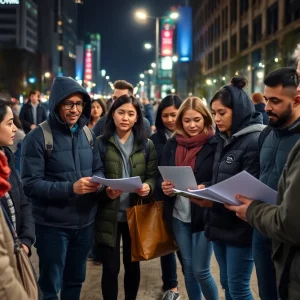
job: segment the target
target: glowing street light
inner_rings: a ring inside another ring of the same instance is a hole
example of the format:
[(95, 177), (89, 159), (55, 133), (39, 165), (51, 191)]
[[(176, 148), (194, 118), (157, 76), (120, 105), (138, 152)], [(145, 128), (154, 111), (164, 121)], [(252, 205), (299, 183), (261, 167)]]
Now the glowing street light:
[(151, 69), (149, 70), (148, 71), (149, 74), (153, 74), (153, 70)]
[(178, 60), (178, 56), (173, 56), (172, 59), (173, 62), (177, 62)]
[(108, 76), (104, 77), (108, 80), (110, 79), (110, 76)]
[(152, 47), (153, 46), (149, 43), (145, 43), (144, 46), (145, 49), (150, 50)]
[(146, 12), (144, 11), (143, 11), (139, 10), (141, 11), (136, 11), (135, 15), (138, 19), (143, 20), (147, 19), (148, 16)]
[(44, 77), (46, 78), (50, 78), (51, 77), (51, 73), (49, 72), (45, 72)]
[(142, 73), (140, 75), (141, 80), (142, 79), (146, 76)]
[(170, 14), (170, 18), (174, 20), (178, 19), (179, 17), (179, 13), (177, 12), (173, 12)]
[(151, 67), (154, 68), (156, 68), (156, 63), (151, 63)]

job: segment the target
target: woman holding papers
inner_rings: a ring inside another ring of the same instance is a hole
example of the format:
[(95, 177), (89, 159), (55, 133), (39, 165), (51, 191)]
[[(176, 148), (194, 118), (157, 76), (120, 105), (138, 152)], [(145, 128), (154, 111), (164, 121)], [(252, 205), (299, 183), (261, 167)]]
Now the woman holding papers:
[[(225, 86), (215, 94), (211, 101), (211, 111), (218, 129), (218, 144), (214, 160), (213, 171), (213, 176), (211, 185), (218, 183), (244, 170), (257, 178), (259, 174), (259, 162), (258, 139), (260, 133), (264, 127), (262, 124), (262, 117), (260, 113), (256, 113), (254, 106), (250, 98), (242, 88), (247, 84), (246, 79), (238, 77), (233, 77), (230, 85)], [(223, 204), (207, 201), (195, 200), (199, 205), (211, 207), (205, 229), (206, 237), (213, 242), (215, 255), (219, 265), (220, 271), (220, 279), (223, 289), (225, 289), (226, 300), (253, 300), (250, 288), (250, 282), (253, 266), (252, 249), (251, 245), (252, 239), (252, 227), (247, 223), (241, 220), (232, 212), (226, 209)]]
[(140, 279), (140, 271), (139, 262), (131, 262), (131, 240), (126, 215), (126, 209), (136, 204), (139, 197), (147, 197), (153, 193), (155, 187), (157, 172), (157, 162), (155, 149), (153, 143), (144, 136), (143, 118), (139, 102), (134, 96), (122, 95), (113, 104), (108, 113), (105, 128), (104, 135), (100, 137), (98, 145), (101, 154), (101, 149), (106, 148), (103, 159), (105, 170), (105, 177), (109, 179), (127, 178), (129, 177), (140, 176), (143, 183), (143, 187), (133, 193), (124, 193), (119, 190), (113, 190), (108, 186), (105, 192), (99, 203), (98, 213), (96, 217), (95, 226), (95, 237), (98, 244), (101, 245), (101, 251), (103, 258), (102, 291), (104, 300), (118, 300), (118, 276), (120, 268), (120, 241), (122, 236), (123, 250), (123, 262), (125, 270), (124, 286), (125, 292), (125, 299), (135, 300), (137, 295)]
[[(186, 288), (190, 300), (197, 300), (202, 299), (202, 292), (206, 300), (218, 300), (218, 292), (216, 284), (210, 272), (210, 261), (213, 250), (212, 243), (207, 241), (204, 235), (204, 219), (205, 209), (191, 203), (188, 198), (174, 195), (173, 190), (173, 185), (169, 182), (164, 181), (161, 186), (164, 193), (167, 197), (165, 200), (164, 211), (166, 220), (173, 229), (173, 233), (178, 245), (182, 258)], [(189, 166), (193, 169), (197, 183), (202, 183), (211, 180), (213, 160), (216, 146), (216, 141), (214, 137), (213, 120), (208, 110), (199, 98), (191, 97), (184, 101), (179, 110), (176, 121), (176, 129), (172, 138), (168, 140), (164, 149), (163, 160), (161, 165), (166, 166)]]
[[(161, 102), (158, 107), (155, 125), (157, 130), (150, 138), (153, 142), (157, 153), (158, 165), (161, 165), (163, 155), (164, 147), (166, 143), (171, 137), (176, 127), (176, 118), (179, 108), (183, 101), (176, 95), (167, 95)], [(178, 288), (177, 274), (176, 259), (175, 253), (171, 253), (161, 257), (161, 265), (163, 285), (162, 290), (163, 288), (164, 294), (162, 300), (172, 299), (171, 297), (174, 295), (173, 299), (175, 300), (179, 297)], [(163, 197), (161, 189), (158, 185), (156, 188), (156, 199), (162, 199)], [(160, 177), (157, 179), (160, 180)]]

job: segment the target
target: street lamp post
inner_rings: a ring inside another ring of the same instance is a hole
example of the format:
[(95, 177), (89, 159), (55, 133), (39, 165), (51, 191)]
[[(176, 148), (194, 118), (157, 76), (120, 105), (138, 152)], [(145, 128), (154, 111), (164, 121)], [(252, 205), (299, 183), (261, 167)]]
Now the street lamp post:
[[(142, 20), (151, 19), (155, 19), (155, 59), (156, 69), (155, 78), (155, 82), (156, 90), (158, 87), (158, 82), (159, 62), (159, 25), (160, 19), (167, 18), (167, 16), (160, 17), (156, 17), (150, 16), (144, 11), (138, 10), (135, 14), (138, 19)], [(169, 18), (173, 19), (177, 19), (179, 16), (180, 15), (176, 12), (172, 12), (169, 16)]]

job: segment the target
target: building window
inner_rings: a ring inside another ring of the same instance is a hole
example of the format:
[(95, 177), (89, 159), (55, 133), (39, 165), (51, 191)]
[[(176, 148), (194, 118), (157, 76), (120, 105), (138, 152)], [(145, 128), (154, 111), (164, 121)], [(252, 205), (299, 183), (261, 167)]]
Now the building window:
[(218, 48), (215, 48), (215, 65), (218, 65), (220, 62), (220, 47), (216, 47)]
[(300, 19), (300, 1), (298, 0), (286, 0), (285, 3), (285, 23), (286, 25), (297, 20), (298, 19)]
[(245, 50), (248, 46), (248, 25), (244, 26), (240, 31), (240, 51), (241, 51)]
[(222, 59), (223, 61), (227, 59), (228, 57), (228, 42), (227, 40), (223, 42), (222, 45)]
[(11, 25), (16, 24), (16, 19), (12, 19), (0, 18), (0, 21), (1, 25)]
[(208, 58), (208, 62), (207, 60), (208, 64), (209, 65), (207, 65), (209, 70), (210, 69), (213, 67), (213, 53), (211, 53), (213, 52), (209, 53)]
[(242, 15), (248, 11), (248, 0), (240, 0), (240, 15)]
[(235, 33), (232, 37), (231, 35), (230, 44), (230, 48), (231, 58), (235, 56), (237, 53), (237, 36)]
[(222, 12), (222, 33), (224, 33), (228, 28), (228, 7), (227, 7), (223, 9)]
[(261, 40), (262, 36), (262, 16), (260, 15), (254, 19), (252, 25), (253, 30), (252, 39), (252, 43), (255, 44)]
[(269, 35), (277, 32), (278, 28), (278, 4), (277, 2), (274, 4), (269, 8), (268, 7), (267, 16), (267, 34)]
[(237, 0), (231, 0), (230, 3), (230, 22), (232, 25), (235, 21), (236, 23), (237, 17)]
[(9, 35), (13, 35), (11, 34), (15, 35), (16, 33), (16, 29), (14, 28), (0, 28), (0, 35), (2, 34)]

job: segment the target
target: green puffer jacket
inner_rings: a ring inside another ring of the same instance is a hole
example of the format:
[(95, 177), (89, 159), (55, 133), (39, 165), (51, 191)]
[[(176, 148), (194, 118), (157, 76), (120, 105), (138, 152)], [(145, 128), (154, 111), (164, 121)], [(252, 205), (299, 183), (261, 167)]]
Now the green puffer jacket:
[[(117, 230), (117, 215), (119, 210), (120, 202), (119, 197), (113, 201), (107, 196), (105, 190), (99, 197), (98, 213), (97, 213), (95, 223), (95, 238), (98, 244), (103, 245), (107, 245), (113, 247), (115, 246)], [(142, 182), (149, 184), (151, 190), (149, 196), (152, 196), (155, 189), (156, 178), (158, 174), (157, 159), (155, 148), (151, 140), (149, 140), (149, 147), (148, 164), (146, 165), (144, 152), (138, 145), (136, 141), (134, 142), (133, 151), (130, 157), (131, 165), (131, 177), (140, 176)], [(117, 146), (113, 137), (112, 137), (107, 141), (107, 146), (104, 163), (105, 175), (106, 178), (115, 179), (122, 178), (122, 163), (121, 154)], [(133, 192), (130, 196), (131, 198), (131, 206), (136, 205), (139, 196)], [(103, 139), (101, 136), (99, 140)], [(98, 149), (100, 144), (98, 143)]]

